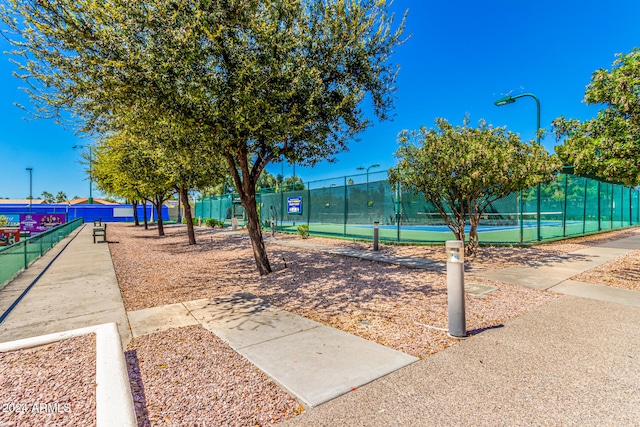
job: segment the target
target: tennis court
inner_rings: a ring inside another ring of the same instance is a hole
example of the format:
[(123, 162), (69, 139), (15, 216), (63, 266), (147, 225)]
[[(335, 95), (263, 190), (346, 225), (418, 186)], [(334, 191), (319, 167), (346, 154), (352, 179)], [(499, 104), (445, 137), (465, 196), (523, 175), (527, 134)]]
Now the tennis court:
[[(454, 238), (453, 234), (446, 226), (439, 212), (422, 194), (403, 192), (399, 186), (393, 186), (385, 179), (366, 181), (353, 176), (306, 183), (304, 188), (286, 191), (279, 189), (263, 189), (257, 198), (262, 224), (266, 229), (273, 220), (278, 231), (296, 233), (298, 224), (307, 224), (311, 234), (346, 238), (373, 239), (373, 222), (379, 222), (379, 239), (400, 242), (443, 242)], [(625, 186), (567, 174), (561, 174), (550, 183), (511, 194), (491, 204), (482, 217), (478, 229), (480, 243), (510, 244), (535, 242), (582, 235), (640, 225), (640, 191)], [(196, 216), (224, 220), (238, 215), (242, 210), (233, 194), (201, 199), (196, 205)]]

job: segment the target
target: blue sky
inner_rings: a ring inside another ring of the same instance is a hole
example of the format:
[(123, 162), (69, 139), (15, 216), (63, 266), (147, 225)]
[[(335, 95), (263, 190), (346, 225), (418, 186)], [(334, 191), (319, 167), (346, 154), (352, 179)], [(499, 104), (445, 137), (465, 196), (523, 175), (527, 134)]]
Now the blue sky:
[[(528, 97), (518, 99), (516, 103), (501, 107), (494, 106), (493, 101), (507, 94), (533, 93), (541, 100), (541, 127), (549, 129), (551, 120), (561, 115), (582, 119), (592, 118), (600, 107), (586, 106), (582, 101), (585, 87), (595, 69), (610, 68), (616, 53), (625, 53), (640, 45), (640, 2), (633, 0), (600, 1), (576, 0), (527, 2), (516, 0), (459, 1), (396, 0), (392, 7), (399, 17), (409, 8), (406, 33), (412, 37), (396, 51), (393, 61), (400, 64), (394, 121), (377, 124), (359, 136), (360, 141), (350, 144), (350, 151), (338, 155), (335, 163), (322, 162), (313, 168), (296, 167), (296, 172), (305, 182), (363, 173), (355, 168), (381, 164), (370, 172), (386, 170), (395, 164), (396, 137), (401, 130), (433, 125), (435, 118), (443, 117), (459, 125), (468, 112), (473, 125), (482, 117), (495, 126), (506, 126), (526, 140), (534, 138), (536, 122), (535, 101)], [(27, 102), (20, 90), (21, 82), (10, 75), (14, 69), (5, 54), (0, 60), (0, 84), (2, 89), (0, 122), (3, 129), (0, 140), (3, 162), (0, 184), (0, 197), (25, 198), (29, 192), (29, 175), (25, 168), (33, 167), (33, 193), (35, 198), (44, 191), (55, 193), (62, 190), (69, 196), (88, 196), (89, 186), (79, 152), (73, 145), (90, 144), (48, 120), (26, 121), (24, 112), (14, 106), (14, 102)], [(277, 175), (283, 168), (285, 176), (293, 174), (292, 165), (273, 164), (267, 169)], [(547, 136), (542, 142), (551, 151), (556, 143), (552, 136)], [(0, 46), (4, 52), (9, 50), (6, 41), (0, 39)]]

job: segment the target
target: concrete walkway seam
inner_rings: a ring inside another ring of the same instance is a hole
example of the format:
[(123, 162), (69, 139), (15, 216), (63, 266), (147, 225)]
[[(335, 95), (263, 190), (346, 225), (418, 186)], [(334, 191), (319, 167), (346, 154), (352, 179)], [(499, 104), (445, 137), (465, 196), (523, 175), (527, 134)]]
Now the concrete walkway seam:
[(96, 333), (96, 423), (98, 427), (109, 427), (113, 426), (132, 427), (137, 426), (137, 422), (125, 359), (117, 326), (114, 322), (109, 323), (45, 335), (8, 342), (0, 343), (0, 352), (8, 352), (37, 347), (73, 338)]

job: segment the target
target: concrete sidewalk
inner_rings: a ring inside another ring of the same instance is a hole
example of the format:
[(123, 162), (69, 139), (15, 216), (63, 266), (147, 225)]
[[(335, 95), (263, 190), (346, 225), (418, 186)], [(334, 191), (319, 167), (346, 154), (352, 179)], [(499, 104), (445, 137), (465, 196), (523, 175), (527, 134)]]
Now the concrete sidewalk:
[(113, 322), (117, 323), (123, 346), (127, 345), (131, 338), (128, 321), (107, 243), (93, 243), (92, 228), (85, 224), (65, 238), (24, 272), (0, 291), (3, 312), (33, 281), (37, 280), (31, 289), (0, 325), (0, 342), (4, 342)]
[(536, 289), (547, 290), (561, 294), (570, 295), (633, 306), (640, 307), (640, 292), (569, 280), (574, 276), (625, 255), (634, 250), (640, 249), (640, 233), (634, 236), (617, 240), (567, 254), (562, 261), (553, 261), (530, 266), (525, 265), (492, 271), (482, 271), (474, 273), (475, 276)]
[(251, 294), (243, 293), (127, 312), (134, 337), (175, 327), (199, 324), (215, 334), (268, 375), (309, 409), (317, 406), (414, 362), (419, 359), (400, 352), (268, 305), (265, 301)]
[(305, 413), (283, 424), (287, 426), (528, 426), (534, 425), (595, 426), (637, 426), (640, 419), (640, 309), (606, 302), (568, 296), (564, 296), (551, 303), (506, 323), (504, 327), (486, 331), (456, 345)]

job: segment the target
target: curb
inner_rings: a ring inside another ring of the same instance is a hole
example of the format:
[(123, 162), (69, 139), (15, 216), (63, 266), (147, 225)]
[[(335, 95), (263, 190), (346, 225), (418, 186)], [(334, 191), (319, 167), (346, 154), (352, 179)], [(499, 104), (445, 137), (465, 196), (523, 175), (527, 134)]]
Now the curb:
[(49, 344), (67, 339), (95, 333), (96, 337), (96, 422), (98, 427), (109, 427), (113, 426), (130, 427), (136, 427), (137, 423), (127, 369), (122, 348), (120, 336), (115, 322), (50, 334), (8, 342), (0, 343), (0, 352), (7, 352), (36, 347)]

